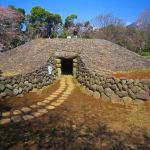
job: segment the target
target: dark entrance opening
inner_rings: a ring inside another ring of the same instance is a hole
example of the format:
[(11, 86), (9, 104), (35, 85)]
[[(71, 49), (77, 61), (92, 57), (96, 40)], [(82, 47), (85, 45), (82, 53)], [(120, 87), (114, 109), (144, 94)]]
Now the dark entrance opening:
[(61, 68), (62, 74), (73, 74), (73, 60), (71, 59), (67, 59), (61, 58)]

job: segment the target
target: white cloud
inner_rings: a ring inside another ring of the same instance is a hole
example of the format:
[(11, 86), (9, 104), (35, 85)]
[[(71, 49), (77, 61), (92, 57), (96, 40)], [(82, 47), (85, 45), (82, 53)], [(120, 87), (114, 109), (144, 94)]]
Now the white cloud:
[(129, 20), (127, 23), (126, 21), (126, 26), (131, 25), (131, 22)]

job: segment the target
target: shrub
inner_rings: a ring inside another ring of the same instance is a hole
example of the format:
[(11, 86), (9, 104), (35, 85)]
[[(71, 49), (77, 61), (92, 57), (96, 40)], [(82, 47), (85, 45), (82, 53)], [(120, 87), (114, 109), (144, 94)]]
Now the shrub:
[(70, 31), (68, 30), (66, 30), (62, 32), (59, 36), (59, 38), (68, 38), (66, 37), (70, 35)]
[(25, 43), (25, 41), (19, 38), (13, 38), (10, 43), (12, 46), (12, 47), (16, 47)]

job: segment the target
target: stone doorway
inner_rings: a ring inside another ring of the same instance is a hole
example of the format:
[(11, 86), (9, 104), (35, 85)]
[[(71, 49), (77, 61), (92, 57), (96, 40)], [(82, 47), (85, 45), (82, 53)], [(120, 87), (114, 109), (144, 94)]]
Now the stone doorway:
[(62, 75), (74, 75), (72, 76), (76, 77), (76, 72), (77, 62), (77, 58), (76, 57), (70, 58), (58, 57), (55, 59), (57, 71), (58, 73), (58, 77), (60, 77)]
[(61, 58), (61, 73), (64, 75), (73, 75), (73, 59), (69, 59)]

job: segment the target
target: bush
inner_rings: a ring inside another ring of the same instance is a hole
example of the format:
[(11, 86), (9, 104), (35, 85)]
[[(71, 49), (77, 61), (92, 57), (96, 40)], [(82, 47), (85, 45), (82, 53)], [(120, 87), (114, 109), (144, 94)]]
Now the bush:
[(25, 43), (25, 41), (21, 39), (17, 38), (13, 38), (10, 43), (12, 47), (16, 47)]
[(126, 41), (123, 39), (118, 39), (118, 41), (117, 39), (115, 43), (126, 48), (128, 47), (128, 45), (127, 41)]
[(150, 52), (150, 44), (147, 44), (143, 50), (145, 52)]
[(66, 37), (70, 35), (70, 31), (68, 30), (66, 30), (62, 32), (59, 36), (59, 38), (68, 38)]
[(57, 33), (55, 31), (51, 31), (50, 37), (52, 38), (56, 38), (57, 37)]

